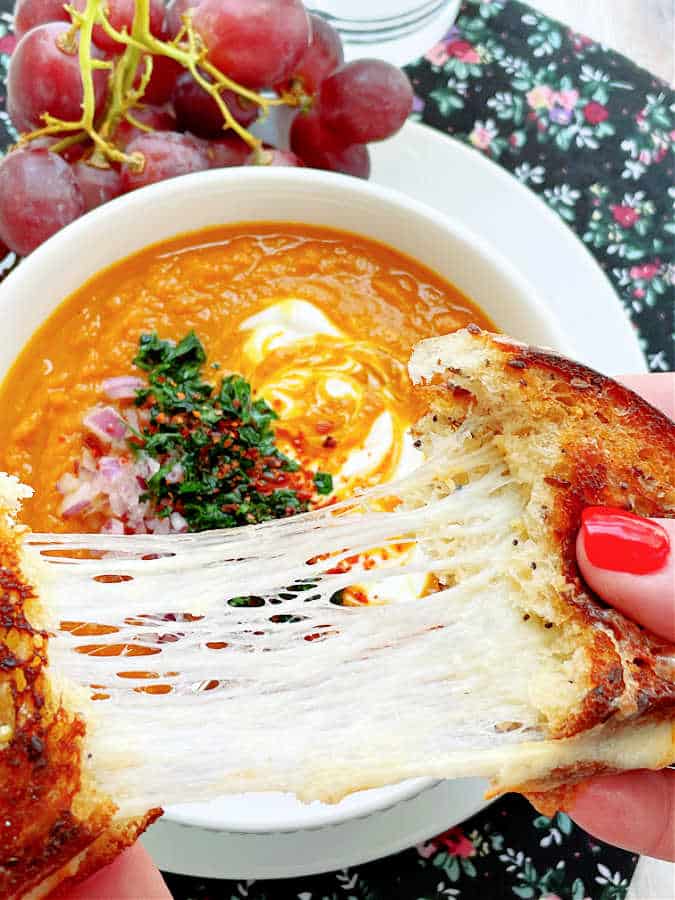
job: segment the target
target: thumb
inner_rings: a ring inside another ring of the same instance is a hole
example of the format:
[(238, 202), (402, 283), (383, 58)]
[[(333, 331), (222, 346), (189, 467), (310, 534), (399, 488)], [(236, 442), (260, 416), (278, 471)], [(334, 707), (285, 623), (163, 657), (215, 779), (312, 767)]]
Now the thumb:
[(675, 520), (657, 519), (645, 519), (617, 509), (602, 507), (589, 507), (582, 513), (582, 524), (577, 541), (577, 558), (582, 575), (591, 588), (609, 604), (630, 618), (671, 642), (675, 641)]
[(574, 806), (570, 812), (574, 820), (588, 832), (611, 844), (659, 858), (675, 861), (675, 770), (630, 772), (594, 778), (587, 783), (579, 793)]
[(147, 852), (140, 843), (136, 843), (115, 859), (113, 863), (100, 870), (87, 880), (73, 887), (62, 887), (61, 892), (57, 891), (54, 896), (66, 900), (141, 900), (171, 900), (171, 895), (162, 878)]

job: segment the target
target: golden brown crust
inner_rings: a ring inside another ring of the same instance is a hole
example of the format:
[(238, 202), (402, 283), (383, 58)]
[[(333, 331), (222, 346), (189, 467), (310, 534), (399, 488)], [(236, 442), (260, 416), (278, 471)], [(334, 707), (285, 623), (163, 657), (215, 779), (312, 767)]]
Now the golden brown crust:
[(85, 721), (77, 712), (67, 708), (55, 691), (48, 675), (48, 634), (30, 624), (39, 607), (32, 586), (22, 577), (18, 540), (0, 513), (0, 725), (3, 729), (0, 753), (0, 896), (5, 900), (20, 898), (47, 881), (55, 884), (68, 873), (62, 868), (83, 853), (82, 863), (74, 877), (78, 880), (111, 860), (162, 812), (157, 809), (138, 820), (116, 823), (114, 819), (117, 808), (110, 798), (99, 797), (83, 783), (83, 753), (86, 731)]
[(148, 812), (145, 816), (131, 820), (125, 820), (112, 825), (97, 837), (95, 841), (91, 844), (78, 862), (76, 872), (70, 873), (67, 868), (56, 872), (52, 879), (56, 887), (47, 894), (50, 900), (67, 900), (70, 889), (93, 874), (101, 868), (111, 863), (124, 850), (136, 841), (141, 834), (163, 813), (160, 808)]
[(594, 766), (585, 780), (572, 784), (565, 784), (553, 789), (541, 792), (533, 792), (523, 791), (524, 795), (537, 810), (543, 815), (553, 817), (557, 811), (568, 811), (572, 810), (579, 795), (584, 789), (586, 783), (590, 778), (600, 775), (611, 773), (606, 767)]

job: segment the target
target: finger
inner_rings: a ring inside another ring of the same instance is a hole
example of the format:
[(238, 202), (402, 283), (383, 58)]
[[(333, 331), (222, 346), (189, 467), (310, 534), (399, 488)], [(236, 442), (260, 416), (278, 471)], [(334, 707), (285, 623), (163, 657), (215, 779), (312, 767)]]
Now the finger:
[(596, 837), (611, 844), (635, 852), (671, 861), (675, 860), (675, 771), (664, 770), (659, 772), (643, 771), (595, 778), (581, 790), (575, 804), (570, 813), (575, 822)]
[(621, 376), (617, 378), (620, 382), (643, 397), (650, 403), (672, 418), (675, 416), (675, 373), (655, 373), (657, 374)]
[[(582, 575), (591, 588), (607, 602), (624, 614), (670, 641), (675, 641), (675, 527), (675, 520), (638, 520), (638, 528), (624, 541), (621, 536), (620, 510), (596, 514), (601, 508), (593, 507), (584, 511), (582, 525), (577, 540), (577, 558)], [(662, 556), (662, 561), (654, 571), (635, 574), (625, 568), (645, 568), (652, 556), (656, 565)], [(657, 527), (650, 536), (649, 530), (653, 522)]]
[(142, 845), (138, 843), (125, 851), (111, 864), (102, 869), (84, 882), (72, 888), (68, 888), (62, 896), (68, 900), (140, 900), (171, 900), (171, 896), (161, 875)]

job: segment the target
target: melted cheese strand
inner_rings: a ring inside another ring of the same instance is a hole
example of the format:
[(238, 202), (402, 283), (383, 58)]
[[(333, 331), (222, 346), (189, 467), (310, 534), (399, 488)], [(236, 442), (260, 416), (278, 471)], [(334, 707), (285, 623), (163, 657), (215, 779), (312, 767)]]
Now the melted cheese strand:
[[(62, 677), (90, 688), (100, 700), (90, 710), (89, 760), (99, 784), (130, 811), (148, 804), (195, 800), (230, 790), (275, 789), (336, 799), (346, 791), (436, 771), (450, 764), (454, 754), (472, 751), (477, 773), (487, 765), (480, 753), (543, 737), (543, 718), (531, 688), (544, 670), (561, 686), (566, 677), (563, 663), (551, 666), (551, 634), (523, 618), (514, 601), (512, 534), (528, 499), (506, 468), (499, 440), (491, 438), (480, 445), (465, 428), (437, 445), (435, 457), (409, 476), (340, 504), (290, 519), (222, 533), (170, 536), (31, 536), (28, 551), (46, 572), (49, 607), (64, 627), (50, 644), (51, 667)], [(426, 573), (440, 578), (440, 589), (427, 597), (356, 608), (334, 602), (344, 588)], [(185, 734), (199, 734), (199, 758), (186, 751)], [(415, 552), (386, 558), (387, 547), (412, 546)]]

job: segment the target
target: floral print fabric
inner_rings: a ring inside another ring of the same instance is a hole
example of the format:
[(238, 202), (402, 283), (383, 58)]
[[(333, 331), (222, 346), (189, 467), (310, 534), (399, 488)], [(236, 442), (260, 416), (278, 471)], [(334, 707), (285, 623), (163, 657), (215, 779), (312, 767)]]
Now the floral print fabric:
[[(514, 0), (465, 0), (455, 28), (408, 70), (416, 92), (414, 117), (458, 138), (494, 160), (544, 200), (576, 232), (606, 272), (640, 337), (652, 371), (675, 368), (675, 184), (673, 161), (675, 146), (675, 95), (663, 84), (619, 55)], [(446, 898), (501, 900), (511, 897), (539, 900), (623, 900), (638, 858), (592, 839), (561, 812), (551, 819), (537, 814), (523, 797), (508, 795), (462, 825), (399, 855), (348, 870), (294, 880), (250, 882), (219, 881), (167, 875), (167, 882), (176, 900), (432, 900)], [(13, 43), (7, 13), (0, 22), (0, 77), (4, 80)], [(0, 144), (7, 147), (15, 136), (5, 113), (0, 111)], [(11, 7), (11, 0), (0, 0), (0, 9)]]
[(663, 83), (618, 54), (515, 0), (465, 0), (455, 27), (418, 62), (408, 68), (416, 92), (415, 117), (471, 145), (509, 171), (543, 199), (576, 232), (606, 272), (641, 339), (650, 368), (655, 372), (675, 369), (675, 93)]

